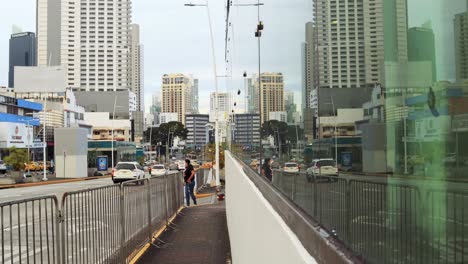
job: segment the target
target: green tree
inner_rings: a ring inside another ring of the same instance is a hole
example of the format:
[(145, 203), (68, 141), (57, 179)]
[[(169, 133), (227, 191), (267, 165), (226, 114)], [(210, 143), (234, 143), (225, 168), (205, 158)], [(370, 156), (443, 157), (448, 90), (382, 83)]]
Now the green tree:
[[(262, 134), (262, 138), (267, 138), (265, 137), (273, 136), (274, 140), (275, 140), (276, 144), (282, 144), (282, 146), (286, 145), (288, 134), (288, 127), (287, 123), (276, 120), (265, 121), (264, 123), (261, 130)], [(282, 152), (285, 152), (286, 148), (282, 148)], [(278, 141), (278, 137), (280, 141), (279, 143)]]
[(4, 162), (8, 165), (12, 167), (15, 171), (18, 171), (24, 168), (24, 164), (28, 162), (28, 157), (27, 150), (23, 149), (18, 149), (14, 147), (8, 149), (9, 153), (9, 155), (8, 156), (4, 158)]
[[(300, 128), (299, 126), (291, 125), (292, 126), (288, 126), (287, 141), (288, 141), (294, 145), (297, 143), (297, 139), (301, 140), (303, 137), (304, 133), (304, 129)], [(297, 127), (297, 132), (296, 130)]]

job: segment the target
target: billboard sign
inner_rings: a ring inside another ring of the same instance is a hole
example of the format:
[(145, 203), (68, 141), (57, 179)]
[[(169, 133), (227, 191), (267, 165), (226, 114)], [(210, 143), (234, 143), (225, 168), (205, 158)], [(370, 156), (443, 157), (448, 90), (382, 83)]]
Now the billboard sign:
[(97, 163), (98, 171), (107, 171), (108, 169), (108, 157), (106, 156), (99, 156), (101, 157), (97, 157)]
[(0, 142), (3, 142), (6, 148), (14, 147), (19, 148), (25, 148), (29, 147), (33, 147), (32, 128), (20, 123), (12, 123), (0, 122)]
[(342, 152), (341, 155), (342, 160), (341, 161), (342, 167), (344, 167), (348, 168), (352, 167), (352, 153), (350, 152)]

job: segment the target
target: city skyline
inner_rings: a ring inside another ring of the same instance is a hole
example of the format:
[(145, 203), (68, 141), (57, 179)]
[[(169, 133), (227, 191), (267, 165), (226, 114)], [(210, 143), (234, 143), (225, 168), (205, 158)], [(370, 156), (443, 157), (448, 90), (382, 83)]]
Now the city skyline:
[[(145, 111), (149, 112), (152, 94), (160, 94), (160, 76), (168, 72), (179, 72), (194, 74), (199, 80), (200, 113), (205, 113), (209, 111), (209, 94), (214, 91), (213, 72), (206, 11), (202, 8), (188, 8), (183, 5), (188, 1), (180, 0), (173, 1), (132, 1), (132, 22), (141, 25), (140, 43), (145, 46), (144, 63)], [(5, 15), (0, 20), (0, 62), (0, 86), (8, 86), (8, 40), (11, 34), (12, 25), (16, 25), (24, 31), (36, 32), (36, 0), (19, 0), (5, 6)], [(303, 8), (304, 4), (311, 6), (310, 1), (302, 0), (287, 1), (273, 0), (268, 3), (269, 8), (262, 10), (261, 16), (269, 30), (265, 30), (265, 41), (278, 38), (287, 27), (279, 24), (276, 20), (275, 13), (282, 8), (291, 8), (298, 14), (289, 18), (296, 23), (312, 19), (312, 15)], [(279, 67), (274, 60), (268, 59), (270, 54), (277, 56), (277, 51), (272, 47), (264, 47), (262, 53), (265, 58), (262, 63), (268, 71), (283, 72), (286, 78), (286, 88), (297, 92), (301, 91), (299, 63), (292, 63)], [(218, 72), (223, 76), (224, 60), (224, 42), (225, 28), (222, 23), (213, 23)], [(243, 21), (237, 21), (248, 27), (255, 28), (257, 17), (257, 8), (236, 8), (232, 7), (234, 11), (238, 12), (242, 11)], [(233, 79), (238, 81), (236, 87), (228, 86), (223, 78), (218, 79), (221, 92), (233, 92), (239, 89), (243, 90), (243, 81), (242, 72), (232, 72)], [(209, 1), (214, 21), (225, 21), (225, 1)], [(285, 44), (286, 50), (294, 50), (303, 40), (303, 33), (298, 29)], [(237, 42), (248, 40), (248, 47), (257, 44), (250, 31), (238, 35)], [(257, 60), (241, 62), (239, 58), (239, 63), (244, 65), (244, 70), (254, 73), (257, 66)], [(300, 54), (291, 54), (285, 53), (281, 55), (283, 61), (288, 62), (292, 55), (296, 61), (300, 61)], [(248, 52), (250, 58), (255, 58), (257, 54), (256, 49), (247, 48)], [(180, 35), (176, 29), (189, 29), (186, 34)], [(159, 36), (166, 36), (170, 41), (161, 42)], [(197, 39), (188, 45), (185, 39)], [(154, 10), (160, 10), (158, 16), (154, 16)], [(170, 28), (162, 25), (173, 25)], [(25, 15), (16, 16), (20, 13)]]

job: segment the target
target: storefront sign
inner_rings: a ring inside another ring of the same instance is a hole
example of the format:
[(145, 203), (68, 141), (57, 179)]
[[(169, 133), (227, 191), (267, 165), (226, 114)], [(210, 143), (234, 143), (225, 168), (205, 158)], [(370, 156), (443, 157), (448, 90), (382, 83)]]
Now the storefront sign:
[(27, 148), (28, 146), (33, 147), (32, 145), (33, 141), (32, 137), (32, 128), (28, 127), (24, 124), (16, 123), (8, 123), (0, 123), (0, 141), (5, 142), (7, 148), (13, 147), (20, 148)]
[(98, 171), (107, 171), (108, 169), (108, 157), (106, 156), (101, 156), (97, 158), (97, 163)]

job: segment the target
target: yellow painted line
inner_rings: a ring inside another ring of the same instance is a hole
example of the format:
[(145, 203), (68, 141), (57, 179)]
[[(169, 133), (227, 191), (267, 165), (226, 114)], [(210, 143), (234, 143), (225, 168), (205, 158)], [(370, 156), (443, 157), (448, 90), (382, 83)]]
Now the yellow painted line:
[[(167, 226), (168, 225), (166, 225), (159, 229), (153, 237), (151, 243), (147, 243), (132, 259), (129, 263), (130, 264), (135, 264), (143, 255), (148, 249), (151, 245), (151, 244), (155, 242), (158, 237), (166, 230)], [(169, 220), (170, 225), (173, 222), (177, 216), (177, 214), (181, 212), (185, 207), (181, 207)]]
[(197, 194), (195, 195), (197, 199), (201, 198), (212, 197), (210, 196), (215, 196), (216, 194), (211, 193), (209, 194)]
[(98, 177), (89, 177), (77, 179), (69, 179), (61, 180), (47, 181), (31, 183), (16, 184), (6, 185), (0, 185), (0, 189), (20, 188), (30, 187), (46, 185), (57, 184), (86, 181), (98, 179), (111, 178), (111, 176), (100, 176)]

